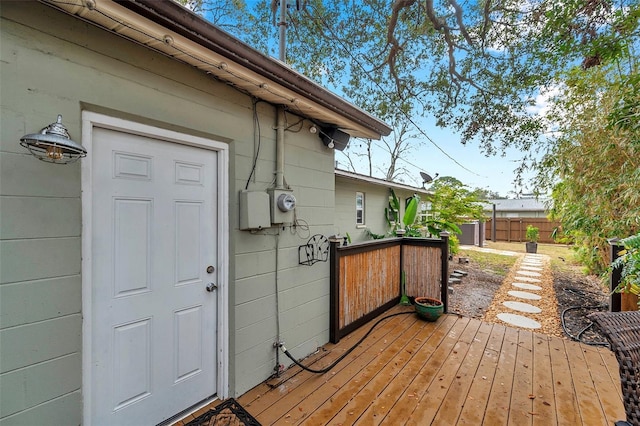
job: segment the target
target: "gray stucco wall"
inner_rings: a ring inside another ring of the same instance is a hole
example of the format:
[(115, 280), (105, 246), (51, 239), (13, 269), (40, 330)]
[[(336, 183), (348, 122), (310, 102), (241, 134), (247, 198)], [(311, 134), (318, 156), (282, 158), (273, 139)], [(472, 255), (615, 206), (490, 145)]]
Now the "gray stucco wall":
[[(81, 168), (79, 163), (63, 166), (39, 162), (17, 143), (22, 135), (38, 131), (61, 115), (74, 140), (81, 140), (81, 111), (89, 110), (230, 143), (229, 188), (230, 387), (231, 395), (240, 395), (272, 374), (276, 356), (272, 345), (276, 338), (276, 278), (278, 274), (280, 332), (292, 354), (302, 357), (328, 341), (328, 263), (299, 267), (297, 250), (313, 233), (333, 233), (334, 202), (333, 151), (325, 149), (315, 134), (286, 132), (285, 179), (293, 188), (298, 202), (296, 212), (302, 226), (274, 228), (254, 234), (238, 230), (238, 191), (246, 186), (255, 151), (251, 98), (199, 72), (36, 2), (3, 2), (1, 7), (0, 68), (1, 105), (0, 148), (0, 425), (37, 424), (45, 417), (48, 424), (80, 424), (82, 416)], [(262, 103), (257, 106), (262, 128), (260, 155), (250, 189), (265, 189), (273, 182), (275, 154), (274, 107)], [(291, 124), (300, 118), (288, 114)], [(279, 251), (275, 252), (277, 232)]]

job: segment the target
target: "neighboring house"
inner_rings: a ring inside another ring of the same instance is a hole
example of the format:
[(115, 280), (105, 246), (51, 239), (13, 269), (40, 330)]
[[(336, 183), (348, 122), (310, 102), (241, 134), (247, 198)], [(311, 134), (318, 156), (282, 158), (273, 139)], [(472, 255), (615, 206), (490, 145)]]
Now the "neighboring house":
[[(332, 235), (336, 228), (334, 153), (325, 137), (337, 127), (352, 136), (378, 138), (391, 132), (387, 125), (339, 98), (278, 61), (262, 55), (173, 2), (150, 0), (3, 1), (0, 8), (0, 83), (2, 88), (0, 135), (0, 424), (156, 424), (213, 397), (236, 397), (269, 377), (283, 361), (273, 344), (283, 340), (295, 358), (307, 356), (329, 340), (329, 261), (299, 266), (298, 249), (313, 234)], [(64, 166), (39, 161), (18, 143), (21, 138), (54, 122), (59, 113), (71, 136), (88, 150), (86, 158)], [(366, 213), (365, 219), (379, 222), (382, 203)], [(318, 127), (325, 140), (307, 130)]]
[(371, 239), (367, 231), (380, 235), (387, 234), (390, 229), (385, 218), (385, 210), (389, 205), (390, 189), (393, 189), (400, 202), (400, 219), (404, 213), (405, 201), (416, 193), (425, 203), (430, 192), (425, 189), (372, 177), (343, 170), (335, 169), (335, 232), (343, 236), (348, 233), (354, 243)]
[(501, 199), (489, 200), (485, 203), (484, 210), (488, 217), (492, 217), (493, 205), (495, 205), (495, 211), (496, 217), (515, 218), (521, 217), (532, 218), (543, 218), (547, 216), (548, 206), (547, 208), (548, 199), (526, 198), (521, 198), (517, 199)]

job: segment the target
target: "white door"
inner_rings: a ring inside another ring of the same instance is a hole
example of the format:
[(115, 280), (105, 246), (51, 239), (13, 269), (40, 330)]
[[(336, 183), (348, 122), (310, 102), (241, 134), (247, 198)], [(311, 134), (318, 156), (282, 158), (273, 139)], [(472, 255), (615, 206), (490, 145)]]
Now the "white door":
[(102, 128), (94, 128), (92, 136), (91, 171), (92, 192), (91, 293), (91, 423), (95, 425), (151, 425), (162, 421), (216, 394), (217, 270), (217, 152)]

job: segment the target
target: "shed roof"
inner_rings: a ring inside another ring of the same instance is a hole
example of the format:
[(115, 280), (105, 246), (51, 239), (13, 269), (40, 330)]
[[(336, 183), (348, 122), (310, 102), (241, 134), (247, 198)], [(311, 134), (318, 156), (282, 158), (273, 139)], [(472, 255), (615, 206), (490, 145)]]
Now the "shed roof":
[(43, 0), (45, 3), (175, 59), (189, 64), (246, 93), (276, 105), (283, 105), (291, 111), (308, 118), (320, 125), (334, 125), (352, 136), (377, 139), (390, 133), (391, 129), (387, 124), (319, 85), (282, 62), (265, 55), (227, 33), (174, 1), (142, 0), (63, 0)]

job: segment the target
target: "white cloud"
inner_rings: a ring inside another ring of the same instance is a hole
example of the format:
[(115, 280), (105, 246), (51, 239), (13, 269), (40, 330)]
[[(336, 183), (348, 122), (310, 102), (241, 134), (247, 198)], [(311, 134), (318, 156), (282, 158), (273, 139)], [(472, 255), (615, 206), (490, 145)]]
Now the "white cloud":
[(548, 114), (552, 108), (553, 102), (553, 98), (560, 94), (560, 86), (555, 86), (551, 87), (541, 87), (538, 94), (535, 98), (535, 104), (527, 108), (527, 112), (532, 115), (538, 115), (547, 118)]

